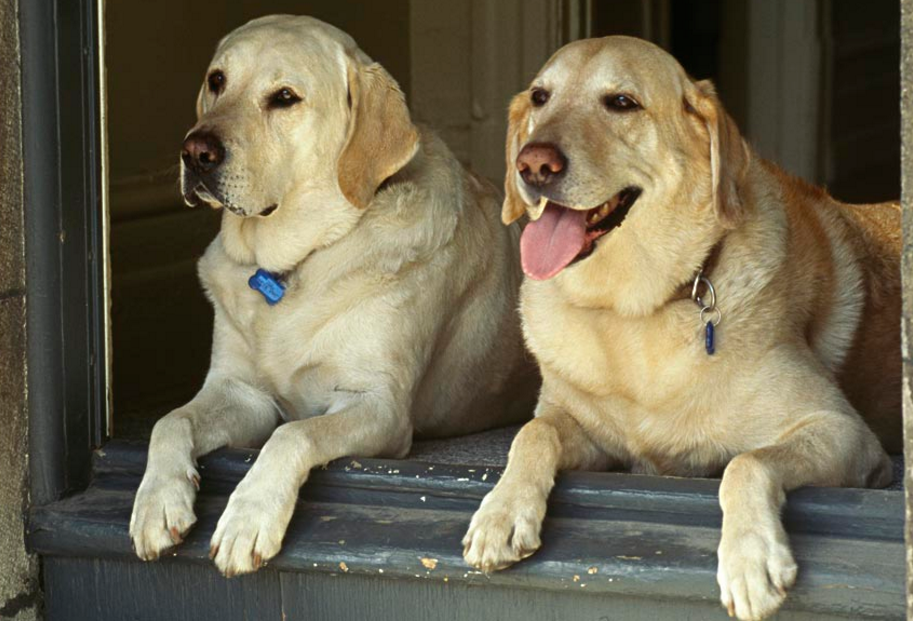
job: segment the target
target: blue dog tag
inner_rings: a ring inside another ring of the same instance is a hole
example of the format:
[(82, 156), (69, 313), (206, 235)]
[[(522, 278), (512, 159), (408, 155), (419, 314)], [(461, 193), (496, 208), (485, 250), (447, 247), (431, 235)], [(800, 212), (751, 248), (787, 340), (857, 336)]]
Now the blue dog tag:
[(278, 303), (283, 298), (286, 288), (279, 276), (260, 268), (250, 278), (248, 282), (249, 287), (262, 294), (268, 304), (272, 306)]

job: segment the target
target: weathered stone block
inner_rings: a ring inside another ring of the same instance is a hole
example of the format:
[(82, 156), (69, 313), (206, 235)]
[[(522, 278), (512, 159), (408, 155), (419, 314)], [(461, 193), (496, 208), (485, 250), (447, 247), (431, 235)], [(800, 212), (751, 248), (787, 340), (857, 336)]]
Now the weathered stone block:
[(21, 133), (21, 102), (17, 0), (1, 0), (0, 5), (0, 58), (5, 59), (0, 68), (0, 224), (0, 296), (13, 291), (21, 292), (25, 286), (23, 244), (23, 223)]
[(907, 596), (908, 618), (913, 618), (913, 529), (913, 0), (901, 0), (901, 24), (902, 46), (901, 60), (902, 166), (901, 174), (902, 188), (904, 253), (902, 266), (904, 295), (903, 309), (904, 407), (904, 425), (906, 468), (905, 475), (906, 507), (907, 577)]
[(0, 619), (23, 619), (36, 618), (38, 606), (37, 559), (25, 551), (25, 518), (27, 507), (27, 455), (28, 437), (26, 397), (25, 362), (26, 358), (25, 295), (16, 295), (0, 299)]

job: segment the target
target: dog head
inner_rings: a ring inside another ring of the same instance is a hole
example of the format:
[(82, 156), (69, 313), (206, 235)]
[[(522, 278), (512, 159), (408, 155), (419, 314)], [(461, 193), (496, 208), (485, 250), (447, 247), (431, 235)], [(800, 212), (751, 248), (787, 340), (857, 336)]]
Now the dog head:
[(391, 76), (362, 52), (350, 36), (313, 18), (280, 15), (257, 19), (228, 34), (219, 44), (197, 99), (197, 123), (188, 133), (181, 152), (182, 191), (187, 204), (207, 203), (243, 219), (289, 219), (307, 211), (309, 235), (326, 244), (326, 235), (339, 237), (340, 222), (353, 222), (368, 205), (381, 183), (408, 163), (418, 149), (418, 133), (411, 121), (401, 90)]
[(527, 213), (531, 221), (522, 234), (521, 249), (524, 272), (535, 281), (556, 277), (579, 305), (610, 306), (625, 314), (645, 314), (665, 301), (682, 282), (692, 276), (724, 229), (737, 227), (745, 211), (738, 189), (748, 167), (750, 153), (733, 122), (724, 111), (710, 82), (694, 82), (670, 55), (646, 41), (627, 37), (611, 37), (569, 43), (552, 57), (527, 89), (511, 102), (507, 146), (507, 173), (502, 218), (506, 224)]

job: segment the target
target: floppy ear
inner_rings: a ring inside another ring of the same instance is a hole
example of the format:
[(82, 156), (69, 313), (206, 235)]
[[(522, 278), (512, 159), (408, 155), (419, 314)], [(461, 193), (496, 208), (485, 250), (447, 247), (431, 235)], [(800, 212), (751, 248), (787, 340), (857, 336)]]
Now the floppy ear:
[(346, 140), (338, 164), (338, 184), (345, 198), (356, 207), (363, 209), (370, 203), (377, 189), (383, 181), (398, 171), (410, 161), (418, 150), (419, 140), (418, 131), (411, 121), (403, 94), (395, 80), (377, 63), (366, 65), (351, 57), (347, 57), (347, 75), (350, 118)]
[(703, 121), (709, 136), (710, 163), (712, 178), (712, 199), (718, 219), (727, 228), (735, 228), (742, 220), (746, 209), (739, 191), (750, 162), (750, 152), (735, 123), (725, 110), (716, 93), (712, 82), (706, 80), (695, 83), (697, 93), (688, 102)]
[(517, 175), (516, 162), (521, 145), (525, 142), (528, 132), (528, 117), (531, 105), (528, 92), (524, 91), (513, 98), (509, 108), (509, 119), (505, 153), (506, 158), (505, 197), (502, 209), (502, 222), (508, 225), (520, 218), (526, 212), (526, 205), (520, 196), (516, 187), (516, 179)]

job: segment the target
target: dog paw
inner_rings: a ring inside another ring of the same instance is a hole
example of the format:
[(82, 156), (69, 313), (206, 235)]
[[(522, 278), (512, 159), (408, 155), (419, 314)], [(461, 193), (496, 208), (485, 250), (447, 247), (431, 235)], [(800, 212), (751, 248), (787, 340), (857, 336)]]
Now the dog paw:
[(544, 500), (521, 499), (495, 489), (484, 498), (480, 507), (473, 517), (466, 535), (463, 540), (464, 550), (464, 558), (468, 564), (487, 573), (505, 568), (531, 555), (541, 546), (540, 532), (545, 513), (546, 504)]
[(757, 525), (727, 533), (725, 528), (718, 552), (719, 564), (717, 577), (721, 592), (721, 602), (731, 615), (743, 621), (764, 619), (776, 612), (786, 598), (787, 589), (795, 583), (797, 567), (790, 550), (785, 532), (779, 522), (767, 527)]
[(134, 549), (138, 557), (146, 561), (155, 560), (165, 551), (181, 543), (196, 521), (193, 508), (196, 492), (199, 488), (199, 474), (192, 465), (183, 470), (176, 470), (169, 474), (160, 473), (153, 470), (147, 471), (137, 491), (130, 523), (129, 530)]
[(211, 541), (210, 556), (225, 577), (254, 572), (275, 556), (279, 551), (292, 514), (297, 496), (296, 492), (281, 493), (268, 486), (246, 485), (242, 482), (230, 498), (227, 506), (219, 521)]

